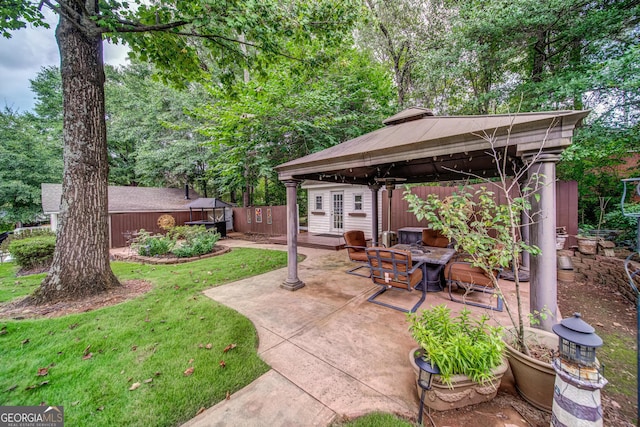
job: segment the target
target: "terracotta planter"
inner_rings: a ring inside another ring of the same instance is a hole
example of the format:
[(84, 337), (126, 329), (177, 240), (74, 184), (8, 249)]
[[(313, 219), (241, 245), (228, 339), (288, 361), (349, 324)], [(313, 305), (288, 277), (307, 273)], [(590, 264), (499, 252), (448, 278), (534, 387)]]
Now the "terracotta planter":
[[(509, 340), (505, 340), (507, 349), (507, 356), (515, 381), (516, 388), (521, 396), (528, 402), (537, 408), (549, 412), (553, 411), (552, 410), (555, 376), (556, 374), (551, 363), (546, 363), (530, 357), (518, 351), (510, 345)], [(556, 334), (538, 329), (525, 327), (525, 339), (527, 343), (538, 343), (553, 349), (558, 348), (558, 337)], [(511, 329), (507, 334), (511, 334)]]
[[(454, 375), (452, 378), (452, 388), (442, 382), (439, 375), (435, 375), (432, 384), (432, 388), (425, 393), (424, 406), (439, 411), (449, 410), (489, 401), (496, 396), (502, 378), (508, 367), (507, 359), (503, 359), (503, 363), (492, 371), (495, 378), (491, 382), (484, 384), (479, 384), (471, 380), (466, 375)], [(417, 394), (419, 400), (422, 390), (418, 385), (419, 369), (415, 362), (415, 354), (421, 350), (418, 346), (410, 351), (409, 356), (410, 362), (415, 374)]]
[(594, 255), (597, 253), (597, 248), (598, 238), (594, 237), (577, 237), (577, 241), (578, 247), (579, 252), (583, 254)]

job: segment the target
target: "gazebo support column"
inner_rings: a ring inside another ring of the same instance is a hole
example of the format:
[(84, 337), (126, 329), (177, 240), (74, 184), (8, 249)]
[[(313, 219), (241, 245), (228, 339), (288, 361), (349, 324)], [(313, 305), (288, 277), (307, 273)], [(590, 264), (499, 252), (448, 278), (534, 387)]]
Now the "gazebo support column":
[(297, 261), (297, 232), (298, 228), (297, 219), (297, 191), (298, 181), (294, 180), (288, 180), (284, 182), (286, 189), (287, 211), (287, 236), (288, 258), (288, 278), (279, 286), (285, 289), (292, 291), (302, 288), (306, 285), (298, 278)]
[(378, 237), (379, 233), (378, 226), (378, 197), (380, 185), (373, 185), (369, 187), (371, 191), (372, 199), (372, 209), (371, 214), (372, 222), (371, 226), (372, 234), (372, 242), (373, 246), (378, 246)]
[(556, 231), (556, 206), (555, 187), (556, 175), (555, 170), (556, 164), (559, 160), (559, 155), (555, 153), (542, 153), (532, 159), (533, 163), (529, 171), (529, 177), (537, 179), (539, 200), (533, 197), (531, 201), (533, 220), (530, 229), (531, 243), (541, 249), (541, 255), (531, 256), (530, 289), (530, 312), (546, 313), (546, 318), (540, 318), (540, 324), (534, 326), (551, 332), (551, 327), (558, 321), (557, 314), (557, 263), (555, 237)]

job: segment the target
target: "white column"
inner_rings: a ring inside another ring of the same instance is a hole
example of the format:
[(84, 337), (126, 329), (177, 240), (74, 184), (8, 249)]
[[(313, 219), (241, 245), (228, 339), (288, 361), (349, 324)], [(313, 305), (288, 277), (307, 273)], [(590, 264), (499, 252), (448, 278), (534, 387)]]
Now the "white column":
[(531, 202), (532, 208), (533, 222), (530, 228), (530, 242), (541, 250), (541, 255), (531, 256), (530, 287), (530, 309), (532, 313), (536, 311), (547, 313), (546, 319), (540, 319), (540, 324), (534, 326), (544, 330), (551, 331), (552, 326), (559, 321), (557, 317), (557, 262), (555, 237), (556, 231), (556, 204), (555, 187), (556, 176), (555, 169), (560, 155), (553, 153), (542, 153), (534, 158), (529, 173), (530, 177), (538, 176), (538, 188), (536, 192), (539, 196), (539, 201), (533, 196)]
[(302, 288), (306, 285), (298, 278), (297, 263), (297, 232), (298, 228), (297, 221), (297, 191), (298, 181), (294, 180), (283, 181), (286, 187), (287, 211), (287, 234), (288, 256), (288, 278), (279, 286), (285, 289), (292, 291)]

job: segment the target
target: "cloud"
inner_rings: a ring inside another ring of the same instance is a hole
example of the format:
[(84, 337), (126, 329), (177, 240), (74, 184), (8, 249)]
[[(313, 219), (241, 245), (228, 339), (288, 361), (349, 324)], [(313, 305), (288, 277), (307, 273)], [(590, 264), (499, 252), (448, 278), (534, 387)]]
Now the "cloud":
[[(21, 111), (27, 111), (32, 110), (35, 104), (34, 95), (30, 88), (30, 80), (35, 78), (43, 66), (60, 66), (60, 59), (57, 44), (55, 38), (55, 28), (57, 24), (57, 16), (48, 10), (43, 10), (50, 28), (35, 28), (31, 26), (12, 32), (12, 38), (7, 39), (0, 37), (0, 108), (7, 106), (14, 110)], [(123, 65), (126, 61), (128, 49), (125, 45), (113, 45), (105, 42), (104, 51), (105, 62), (114, 65)]]

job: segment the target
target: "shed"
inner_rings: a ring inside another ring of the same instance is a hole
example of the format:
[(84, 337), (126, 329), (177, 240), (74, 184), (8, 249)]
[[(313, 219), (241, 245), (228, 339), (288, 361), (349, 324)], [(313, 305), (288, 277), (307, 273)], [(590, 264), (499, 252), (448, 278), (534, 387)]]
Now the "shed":
[[(196, 192), (178, 188), (136, 187), (120, 186), (108, 186), (108, 202), (109, 224), (110, 248), (126, 246), (131, 234), (140, 229), (144, 229), (156, 233), (161, 233), (165, 231), (160, 225), (169, 224), (182, 225), (191, 219), (188, 204), (200, 196)], [(41, 183), (41, 191), (43, 213), (50, 216), (52, 230), (55, 231), (58, 227), (62, 190), (62, 184)], [(203, 219), (196, 215), (196, 220)]]

